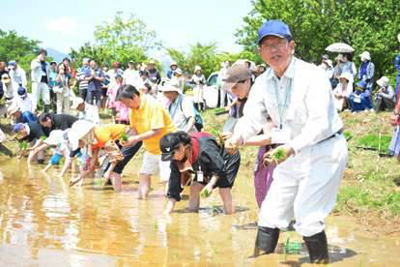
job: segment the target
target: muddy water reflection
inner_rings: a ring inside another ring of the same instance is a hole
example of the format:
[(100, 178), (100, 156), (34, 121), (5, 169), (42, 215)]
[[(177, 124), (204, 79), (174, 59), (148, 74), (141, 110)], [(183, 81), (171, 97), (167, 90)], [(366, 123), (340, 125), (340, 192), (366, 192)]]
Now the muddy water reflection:
[[(141, 264), (170, 266), (183, 264), (208, 265), (232, 265), (237, 266), (262, 264), (269, 266), (281, 265), (298, 266), (309, 261), (304, 247), (297, 255), (286, 255), (281, 251), (282, 243), (289, 237), (293, 240), (302, 240), (294, 233), (285, 233), (281, 235), (278, 253), (255, 258), (248, 258), (252, 253), (256, 228), (257, 210), (253, 194), (253, 184), (251, 176), (242, 172), (235, 186), (233, 193), (237, 213), (233, 216), (223, 216), (217, 192), (203, 204), (199, 214), (187, 213), (184, 209), (187, 204), (187, 197), (177, 205), (177, 212), (170, 216), (161, 214), (166, 203), (159, 186), (155, 185), (149, 200), (140, 202), (137, 198), (137, 179), (134, 168), (138, 163), (131, 163), (127, 171), (128, 177), (124, 177), (123, 192), (115, 195), (110, 188), (103, 188), (98, 180), (88, 179), (84, 187), (69, 188), (65, 180), (55, 177), (55, 171), (44, 176), (36, 166), (30, 178), (24, 161), (12, 160), (0, 157), (0, 236), (2, 243), (0, 250), (0, 265), (5, 266), (24, 266), (28, 265), (53, 266), (117, 266)], [(398, 239), (379, 236), (363, 231), (352, 219), (333, 217), (328, 220), (327, 232), (330, 242), (331, 257), (334, 266), (399, 265), (400, 261), (396, 255), (400, 248)]]

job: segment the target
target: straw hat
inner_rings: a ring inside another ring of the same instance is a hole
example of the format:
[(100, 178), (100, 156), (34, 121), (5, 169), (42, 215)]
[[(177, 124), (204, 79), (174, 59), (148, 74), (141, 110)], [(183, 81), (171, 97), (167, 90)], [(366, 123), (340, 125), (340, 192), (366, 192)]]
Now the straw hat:
[(20, 108), (16, 102), (14, 102), (8, 107), (7, 112), (9, 115), (10, 116), (19, 111), (20, 109)]

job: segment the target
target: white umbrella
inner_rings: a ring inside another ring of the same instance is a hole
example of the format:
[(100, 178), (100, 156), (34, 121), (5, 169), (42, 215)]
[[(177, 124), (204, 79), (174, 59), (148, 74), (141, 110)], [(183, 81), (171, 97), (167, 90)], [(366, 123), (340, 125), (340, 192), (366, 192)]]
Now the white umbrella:
[(325, 50), (330, 52), (343, 53), (350, 53), (354, 52), (354, 50), (350, 45), (343, 43), (336, 43), (329, 45)]

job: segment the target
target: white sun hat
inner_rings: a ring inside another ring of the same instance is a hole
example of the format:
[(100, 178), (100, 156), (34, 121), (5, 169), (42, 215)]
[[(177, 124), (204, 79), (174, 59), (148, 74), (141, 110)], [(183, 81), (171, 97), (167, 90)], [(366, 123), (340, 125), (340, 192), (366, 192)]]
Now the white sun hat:
[(361, 55), (360, 53), (360, 57), (370, 61), (371, 59), (370, 53), (368, 51), (364, 51)]
[(388, 87), (389, 83), (389, 78), (385, 76), (383, 76), (376, 82), (379, 86), (384, 87)]
[(72, 126), (69, 132), (68, 133), (68, 137), (72, 150), (75, 150), (79, 148), (79, 140), (85, 137), (95, 126), (94, 124), (89, 122), (85, 120), (77, 120)]

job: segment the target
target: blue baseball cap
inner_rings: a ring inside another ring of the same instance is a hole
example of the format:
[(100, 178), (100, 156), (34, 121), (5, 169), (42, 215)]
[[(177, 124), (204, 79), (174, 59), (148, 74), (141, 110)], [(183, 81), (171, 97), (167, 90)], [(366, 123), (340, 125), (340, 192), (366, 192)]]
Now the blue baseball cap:
[(292, 37), (289, 27), (286, 24), (279, 20), (268, 20), (261, 26), (258, 32), (258, 44), (260, 44), (263, 38), (270, 35), (275, 36), (282, 38)]
[(19, 123), (15, 124), (13, 128), (13, 132), (18, 133), (25, 128), (25, 124), (23, 123)]
[(19, 87), (17, 91), (18, 95), (23, 96), (26, 94), (26, 89), (25, 88), (21, 86), (22, 87)]
[(16, 62), (17, 61), (9, 61), (8, 63), (8, 67), (9, 66), (15, 67), (17, 65)]

